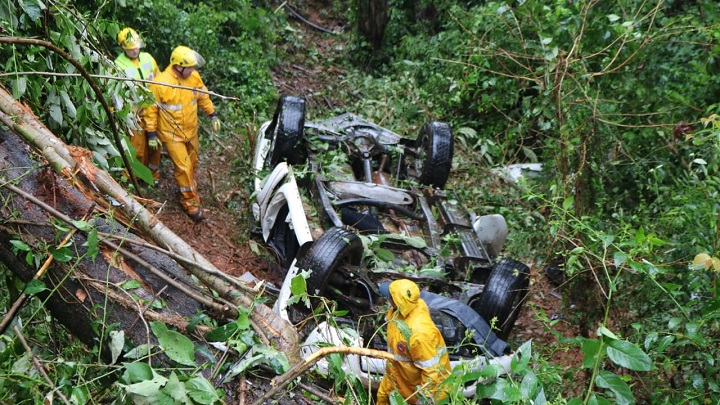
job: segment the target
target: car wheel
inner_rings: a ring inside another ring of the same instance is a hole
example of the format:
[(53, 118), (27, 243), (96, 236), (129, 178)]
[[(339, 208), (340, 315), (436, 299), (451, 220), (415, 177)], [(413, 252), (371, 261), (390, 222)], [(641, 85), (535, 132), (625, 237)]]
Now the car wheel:
[(345, 264), (359, 265), (362, 257), (363, 247), (361, 239), (351, 231), (336, 227), (330, 229), (321, 235), (313, 244), (307, 253), (301, 257), (296, 265), (301, 270), (311, 270), (312, 272), (306, 281), (308, 294), (321, 296), (325, 291), (329, 280), (334, 272), (341, 266)]
[(303, 164), (306, 159), (306, 152), (302, 141), (303, 135), (305, 115), (305, 100), (298, 97), (283, 95), (278, 102), (271, 124), (266, 131), (271, 131), (272, 137), (271, 151), (267, 154), (266, 165), (271, 168), (274, 167), (279, 163), (285, 160), (290, 164)]
[(493, 325), (498, 329), (495, 334), (501, 339), (506, 340), (512, 330), (528, 291), (529, 283), (529, 268), (524, 264), (513, 259), (503, 258), (494, 267), (479, 299), (471, 304), (471, 307), (489, 323), (493, 324), (493, 318), (497, 319)]
[[(281, 265), (283, 269), (288, 269), (292, 263), (299, 251), (300, 247), (297, 237), (289, 223), (278, 219), (271, 230), (267, 243), (277, 254), (281, 260)], [(278, 218), (283, 218), (287, 217), (289, 210), (287, 204), (278, 212)]]
[(418, 155), (414, 163), (414, 169), (420, 183), (442, 189), (445, 185), (449, 176), (452, 164), (453, 152), (453, 139), (451, 130), (448, 124), (434, 121), (424, 124), (416, 141), (416, 146)]

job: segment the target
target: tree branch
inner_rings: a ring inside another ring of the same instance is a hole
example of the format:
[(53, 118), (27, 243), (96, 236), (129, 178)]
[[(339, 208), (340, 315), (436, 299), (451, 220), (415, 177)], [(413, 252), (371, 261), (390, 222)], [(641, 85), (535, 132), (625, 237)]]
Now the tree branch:
[(15, 37), (0, 37), (0, 43), (7, 43), (27, 45), (39, 45), (51, 50), (65, 59), (78, 69), (89, 84), (93, 90), (98, 100), (102, 105), (107, 115), (114, 138), (116, 146), (121, 154), (125, 167), (129, 174), (137, 193), (141, 196), (138, 182), (129, 162), (126, 152), (123, 147), (114, 117), (104, 97), (102, 92), (92, 77), (81, 64), (64, 51), (55, 45), (49, 42), (40, 40)]

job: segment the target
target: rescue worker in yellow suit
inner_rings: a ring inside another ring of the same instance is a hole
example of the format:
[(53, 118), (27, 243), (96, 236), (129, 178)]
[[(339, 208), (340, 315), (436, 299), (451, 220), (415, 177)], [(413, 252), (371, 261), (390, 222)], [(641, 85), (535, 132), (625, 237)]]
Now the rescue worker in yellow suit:
[[(169, 65), (155, 80), (149, 87), (155, 98), (155, 103), (146, 109), (145, 116), (149, 148), (156, 149), (162, 143), (174, 166), (174, 175), (180, 190), (182, 206), (191, 219), (197, 223), (204, 219), (194, 174), (198, 164), (199, 145), (198, 128), (198, 107), (212, 117), (212, 125), (215, 132), (220, 130), (221, 125), (202, 79), (196, 69), (204, 65), (205, 61), (200, 54), (185, 46), (178, 46), (172, 51)], [(205, 92), (169, 86), (163, 84), (187, 87)]]
[[(118, 33), (117, 40), (118, 45), (123, 49), (123, 53), (118, 56), (115, 60), (115, 64), (119, 70), (123, 72), (128, 78), (144, 80), (153, 80), (160, 72), (157, 64), (154, 58), (148, 52), (141, 52), (144, 43), (139, 35), (134, 29), (127, 27)], [(131, 143), (135, 149), (137, 158), (140, 162), (151, 170), (156, 185), (160, 178), (160, 167), (161, 153), (160, 149), (152, 149), (148, 148), (147, 139), (145, 132), (144, 109), (138, 109), (137, 114), (139, 129), (132, 129)]]
[[(423, 400), (438, 402), (448, 394), (438, 387), (452, 371), (444, 340), (440, 332), (431, 319), (429, 310), (424, 300), (420, 299), (420, 289), (412, 280), (402, 279), (391, 282), (385, 295), (389, 295), (392, 307), (387, 314), (388, 325), (387, 330), (388, 351), (395, 359), (386, 361), (385, 373), (378, 390), (377, 397), (377, 405), (388, 405), (391, 392), (396, 390), (409, 404), (424, 403)], [(410, 333), (408, 340), (403, 333), (404, 326), (401, 322), (408, 326)]]

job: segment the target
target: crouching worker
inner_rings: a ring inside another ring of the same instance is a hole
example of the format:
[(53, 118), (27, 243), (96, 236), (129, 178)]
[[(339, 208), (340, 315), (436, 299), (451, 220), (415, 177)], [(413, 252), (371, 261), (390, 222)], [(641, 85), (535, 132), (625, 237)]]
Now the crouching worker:
[[(387, 330), (388, 351), (395, 359), (386, 361), (385, 373), (377, 392), (377, 405), (389, 405), (389, 395), (396, 390), (409, 404), (424, 403), (423, 399), (436, 402), (448, 396), (439, 386), (452, 371), (444, 340), (440, 332), (431, 319), (428, 307), (420, 297), (419, 287), (413, 281), (402, 279), (389, 284), (388, 291), (392, 307), (387, 314), (388, 325)], [(402, 332), (409, 328), (409, 340)]]
[(205, 62), (201, 55), (186, 46), (178, 46), (172, 52), (169, 65), (155, 80), (149, 87), (155, 98), (155, 104), (147, 108), (145, 115), (148, 144), (150, 148), (158, 148), (161, 141), (174, 166), (174, 173), (181, 195), (181, 203), (185, 211), (192, 220), (197, 223), (202, 221), (204, 217), (195, 179), (195, 171), (199, 162), (198, 107), (212, 117), (213, 130), (217, 133), (220, 129), (220, 123), (203, 81), (196, 69), (201, 67)]

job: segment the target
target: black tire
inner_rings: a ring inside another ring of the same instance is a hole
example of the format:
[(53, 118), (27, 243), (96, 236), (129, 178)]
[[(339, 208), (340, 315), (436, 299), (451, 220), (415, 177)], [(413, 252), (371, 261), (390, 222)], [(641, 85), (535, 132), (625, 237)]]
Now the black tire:
[(506, 340), (511, 333), (528, 291), (529, 283), (529, 268), (524, 264), (513, 259), (503, 258), (495, 265), (479, 299), (470, 306), (491, 325), (494, 318), (497, 318), (494, 324), (498, 338)]
[[(290, 225), (285, 221), (277, 220), (270, 233), (268, 241), (269, 246), (274, 250), (281, 260), (281, 266), (285, 271), (289, 268), (299, 251), (300, 247), (297, 237)], [(286, 218), (290, 208), (286, 205), (281, 208), (278, 214), (277, 218)]]
[(343, 264), (359, 265), (362, 257), (363, 247), (361, 239), (351, 231), (341, 228), (334, 227), (322, 234), (313, 244), (306, 254), (299, 259), (296, 265), (300, 270), (311, 270), (312, 272), (306, 281), (308, 294), (322, 296), (333, 272)]
[(416, 141), (416, 148), (418, 152), (418, 156), (414, 163), (415, 167), (415, 172), (420, 183), (438, 188), (443, 188), (448, 179), (452, 165), (452, 161), (454, 149), (452, 132), (448, 124), (440, 122), (432, 121), (423, 126)]
[(279, 162), (286, 161), (291, 165), (304, 164), (306, 160), (306, 151), (303, 142), (303, 135), (305, 116), (305, 100), (301, 98), (287, 95), (283, 95), (278, 102), (271, 124), (267, 129), (268, 133), (272, 138), (271, 150), (266, 159), (266, 163), (269, 168), (274, 168)]

